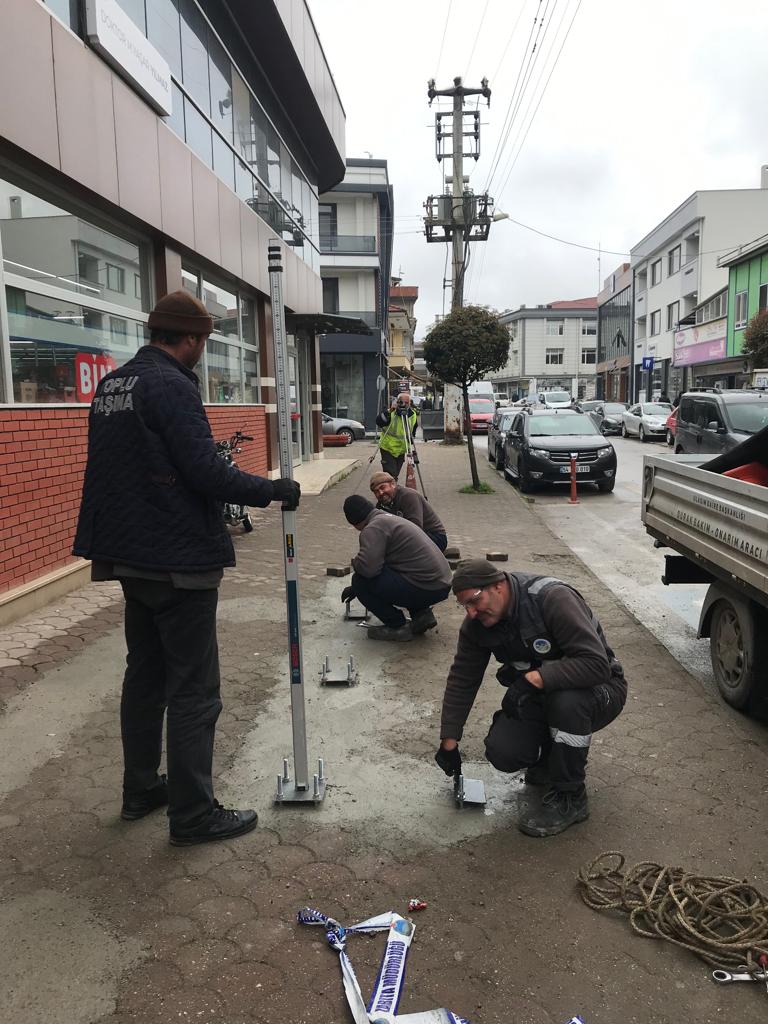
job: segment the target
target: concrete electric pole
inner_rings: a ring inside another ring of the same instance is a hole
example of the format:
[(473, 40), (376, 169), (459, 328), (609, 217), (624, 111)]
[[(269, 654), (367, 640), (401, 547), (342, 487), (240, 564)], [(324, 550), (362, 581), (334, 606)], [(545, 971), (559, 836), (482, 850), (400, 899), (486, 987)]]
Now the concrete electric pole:
[[(464, 281), (470, 242), (487, 240), (492, 217), (493, 201), (485, 194), (475, 195), (468, 187), (463, 171), (464, 158), (478, 159), (480, 154), (480, 123), (479, 110), (464, 112), (465, 96), (481, 95), (490, 103), (490, 90), (487, 79), (483, 79), (480, 88), (464, 87), (461, 77), (456, 77), (452, 88), (437, 90), (433, 79), (428, 84), (429, 105), (437, 96), (452, 97), (452, 110), (435, 112), (436, 158), (440, 164), (449, 154), (452, 161), (452, 174), (446, 177), (444, 194), (428, 197), (426, 202), (425, 231), (428, 242), (452, 243), (452, 311), (463, 306)], [(461, 393), (458, 387), (444, 385), (444, 439), (450, 443), (461, 443), (463, 434)], [(450, 119), (450, 131), (444, 127), (443, 118)], [(452, 142), (450, 155), (445, 144), (449, 137)], [(472, 119), (469, 128), (465, 130), (466, 118)], [(465, 139), (469, 139), (469, 148), (465, 150)]]

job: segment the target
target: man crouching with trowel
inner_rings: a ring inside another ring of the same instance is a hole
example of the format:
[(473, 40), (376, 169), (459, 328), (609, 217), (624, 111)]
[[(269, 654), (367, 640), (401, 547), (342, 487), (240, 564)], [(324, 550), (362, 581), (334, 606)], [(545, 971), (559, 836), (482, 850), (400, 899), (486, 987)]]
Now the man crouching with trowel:
[(448, 676), (442, 709), (441, 744), (434, 759), (447, 775), (454, 775), (462, 769), (458, 742), (492, 654), (502, 666), (496, 677), (507, 690), (485, 741), (487, 759), (500, 771), (512, 773), (525, 769), (526, 794), (517, 827), (527, 835), (541, 837), (555, 835), (589, 816), (584, 774), (593, 733), (607, 726), (622, 710), (628, 693), (623, 671), (589, 605), (573, 587), (557, 579), (525, 573), (504, 573), (485, 559), (461, 560), (453, 576), (452, 589), (466, 616), (460, 630), (456, 654)]

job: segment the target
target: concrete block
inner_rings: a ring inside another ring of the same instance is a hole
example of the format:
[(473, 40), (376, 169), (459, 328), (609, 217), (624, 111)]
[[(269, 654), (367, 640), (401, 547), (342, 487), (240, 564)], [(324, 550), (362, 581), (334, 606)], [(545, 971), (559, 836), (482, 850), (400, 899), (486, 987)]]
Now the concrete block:
[(449, 546), (444, 550), (444, 556), (448, 559), (458, 559), (461, 557), (459, 548), (455, 546)]
[(486, 553), (486, 559), (490, 561), (499, 562), (507, 562), (509, 557), (507, 552), (502, 552), (492, 551)]
[(326, 571), (328, 576), (337, 577), (342, 577), (351, 573), (351, 566), (341, 566), (337, 565), (335, 566), (328, 566)]

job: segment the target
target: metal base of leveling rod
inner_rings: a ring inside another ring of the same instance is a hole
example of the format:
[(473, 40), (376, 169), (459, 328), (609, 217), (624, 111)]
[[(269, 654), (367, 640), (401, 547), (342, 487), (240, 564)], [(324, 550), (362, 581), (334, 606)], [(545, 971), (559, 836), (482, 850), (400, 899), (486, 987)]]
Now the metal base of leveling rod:
[(321, 685), (344, 685), (351, 686), (359, 683), (359, 674), (355, 664), (355, 660), (353, 656), (349, 656), (347, 667), (347, 673), (346, 677), (339, 676), (335, 677), (331, 676), (329, 657), (325, 656), (321, 672)]
[(369, 621), (370, 615), (368, 609), (361, 605), (356, 601), (355, 603), (364, 610), (362, 615), (357, 612), (353, 612), (351, 606), (353, 598), (345, 602), (345, 611), (343, 617), (345, 621)]
[(454, 795), (458, 806), (462, 809), (465, 805), (480, 806), (485, 806), (486, 802), (486, 795), (483, 781), (478, 779), (471, 779), (467, 778), (462, 774), (458, 774), (454, 780)]
[(277, 776), (277, 785), (274, 803), (288, 803), (293, 802), (318, 804), (323, 801), (326, 790), (326, 778), (324, 774), (324, 759), (318, 759), (318, 772), (313, 777), (311, 786), (304, 788), (298, 787), (290, 776), (288, 758), (283, 760), (283, 774)]

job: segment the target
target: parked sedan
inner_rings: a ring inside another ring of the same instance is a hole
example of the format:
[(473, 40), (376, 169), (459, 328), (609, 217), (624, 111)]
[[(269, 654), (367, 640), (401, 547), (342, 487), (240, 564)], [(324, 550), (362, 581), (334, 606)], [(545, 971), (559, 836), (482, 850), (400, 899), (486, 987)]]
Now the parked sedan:
[(590, 418), (573, 410), (556, 410), (538, 409), (516, 414), (505, 439), (505, 477), (519, 484), (521, 491), (528, 493), (538, 484), (569, 483), (571, 455), (575, 455), (577, 475), (580, 480), (596, 483), (601, 492), (609, 492), (614, 489), (617, 460), (613, 445), (606, 442)]
[(666, 437), (666, 421), (672, 411), (671, 405), (666, 403), (652, 402), (643, 402), (635, 405), (623, 413), (621, 433), (625, 437), (637, 435), (642, 443), (650, 439), (658, 439)]
[(488, 429), (488, 460), (500, 470), (504, 468), (504, 446), (507, 432), (517, 413), (512, 409), (500, 408), (496, 413), (492, 422)]
[(627, 410), (628, 406), (624, 403), (612, 402), (599, 402), (593, 410), (589, 411), (589, 415), (602, 434), (620, 434), (622, 429), (623, 415)]
[(338, 435), (348, 437), (348, 444), (355, 440), (362, 440), (365, 436), (365, 428), (363, 424), (352, 419), (340, 417), (332, 417), (324, 413), (322, 415), (322, 431), (323, 435)]

